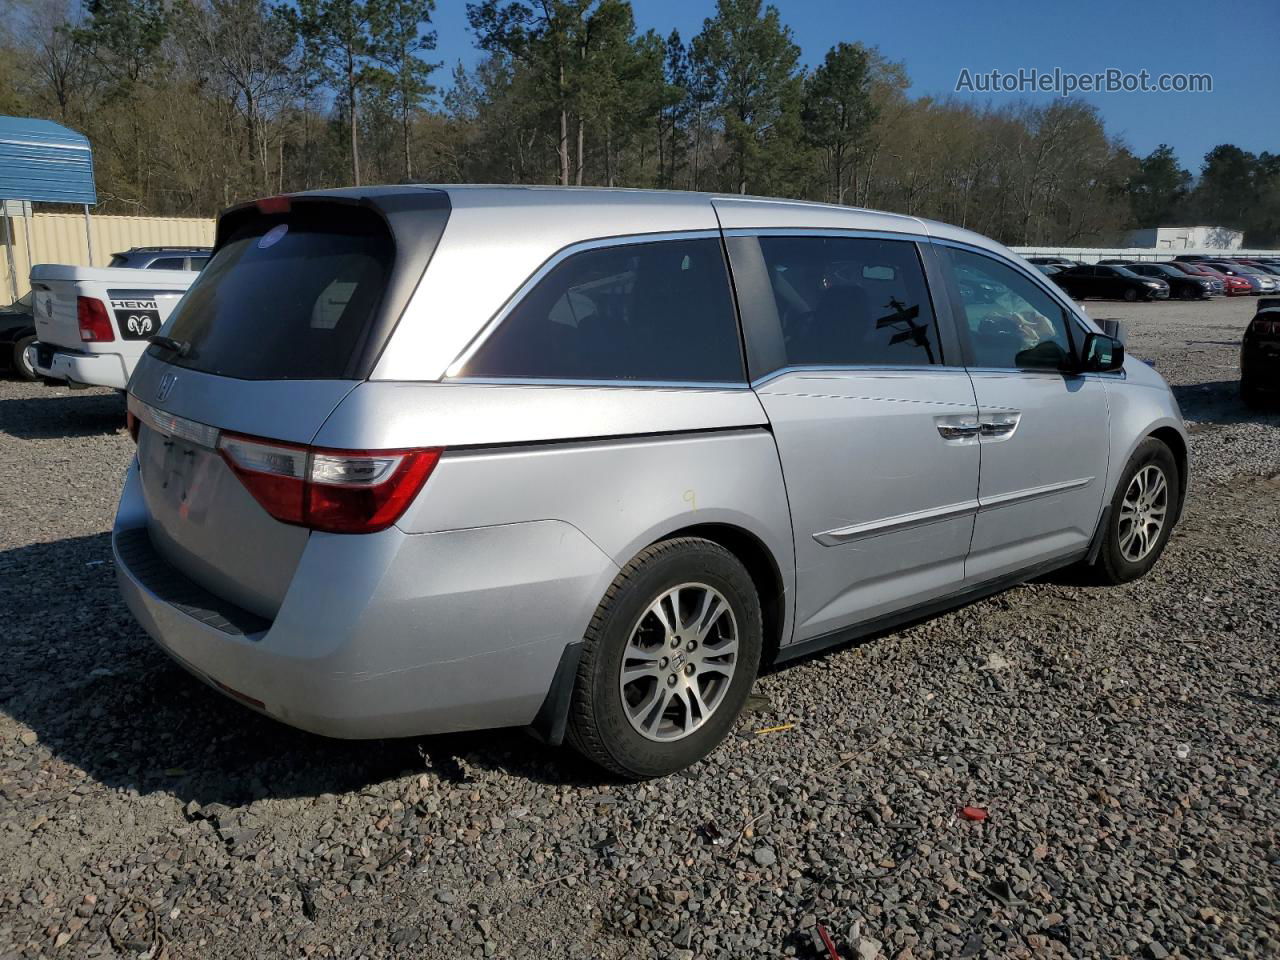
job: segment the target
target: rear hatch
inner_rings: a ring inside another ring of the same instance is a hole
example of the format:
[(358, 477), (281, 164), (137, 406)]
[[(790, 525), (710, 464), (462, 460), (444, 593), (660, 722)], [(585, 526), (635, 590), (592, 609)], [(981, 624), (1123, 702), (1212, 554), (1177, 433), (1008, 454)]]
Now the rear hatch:
[(262, 617), (274, 618), (314, 525), (290, 506), (300, 486), (292, 475), (321, 464), (350, 488), (366, 479), (358, 472), (375, 470), (367, 463), (319, 457), (306, 448), (340, 400), (367, 377), (428, 262), (449, 215), (446, 194), (421, 188), (399, 188), (275, 199), (230, 210), (220, 219), (216, 252), (160, 333), (170, 341), (149, 347), (130, 382), (129, 403), (138, 442), (139, 468), (151, 542), (159, 555), (204, 588)]

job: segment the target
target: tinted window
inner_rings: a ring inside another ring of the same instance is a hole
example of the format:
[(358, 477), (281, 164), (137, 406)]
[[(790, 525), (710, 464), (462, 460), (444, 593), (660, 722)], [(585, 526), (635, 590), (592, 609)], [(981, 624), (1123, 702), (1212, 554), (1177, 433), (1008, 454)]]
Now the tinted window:
[(363, 342), (381, 298), (394, 260), (394, 243), (382, 220), (371, 212), (344, 207), (341, 216), (300, 209), (285, 215), (253, 216), (233, 230), (178, 304), (162, 332), (190, 345), (186, 356), (157, 352), (165, 361), (210, 373), (244, 379), (338, 379), (350, 376), (354, 355)]
[(976, 367), (1060, 370), (1067, 366), (1072, 355), (1067, 310), (1028, 276), (990, 257), (954, 248), (942, 248), (950, 264), (958, 287)]
[(191, 270), (197, 271), (202, 270), (209, 260), (209, 257), (191, 257), (189, 261)]
[(185, 270), (185, 260), (181, 257), (175, 257), (173, 258), (160, 258), (153, 261), (147, 266), (151, 269), (176, 270)]
[(463, 369), (462, 376), (544, 379), (740, 382), (744, 379), (738, 330), (721, 245), (715, 238), (602, 247), (572, 255), (550, 271), (512, 310)]
[(923, 365), (941, 363), (932, 307), (916, 247), (913, 242), (850, 237), (761, 237), (759, 242), (773, 293), (785, 348), (786, 365), (858, 366), (863, 365)]

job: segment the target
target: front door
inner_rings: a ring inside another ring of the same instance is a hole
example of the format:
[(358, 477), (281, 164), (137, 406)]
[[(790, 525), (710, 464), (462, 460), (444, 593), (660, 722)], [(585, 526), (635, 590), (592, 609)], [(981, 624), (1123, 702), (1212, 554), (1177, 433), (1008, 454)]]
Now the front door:
[(943, 364), (942, 346), (917, 245), (911, 241), (842, 235), (734, 236), (729, 245), (742, 306), (754, 387), (771, 421), (787, 486), (796, 550), (796, 641), (817, 637), (953, 592), (960, 587), (977, 505), (978, 479), (977, 406), (965, 368)]
[(1101, 376), (1075, 374), (1075, 359), (1085, 331), (1065, 307), (1026, 272), (988, 255), (954, 247), (940, 247), (956, 281), (954, 290), (970, 352), (970, 370), (979, 414), (981, 463), (977, 513), (972, 545), (966, 564), (966, 580), (973, 585), (1086, 551), (1099, 519), (1107, 471), (1109, 418), (1107, 396)]

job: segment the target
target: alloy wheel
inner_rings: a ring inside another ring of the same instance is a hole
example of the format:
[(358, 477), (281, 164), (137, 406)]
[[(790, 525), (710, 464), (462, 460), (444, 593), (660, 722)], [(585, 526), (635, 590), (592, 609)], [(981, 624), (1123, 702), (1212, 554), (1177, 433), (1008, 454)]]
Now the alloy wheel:
[(701, 727), (717, 709), (728, 691), (737, 666), (739, 637), (737, 620), (729, 603), (721, 593), (707, 584), (692, 582), (669, 588), (649, 605), (633, 627), (622, 657), (619, 686), (625, 711), (632, 728), (649, 740), (667, 742), (682, 739)]
[(1147, 464), (1135, 474), (1126, 490), (1120, 509), (1118, 535), (1121, 554), (1130, 562), (1139, 562), (1151, 552), (1159, 540), (1167, 516), (1169, 487), (1163, 470), (1155, 464)]

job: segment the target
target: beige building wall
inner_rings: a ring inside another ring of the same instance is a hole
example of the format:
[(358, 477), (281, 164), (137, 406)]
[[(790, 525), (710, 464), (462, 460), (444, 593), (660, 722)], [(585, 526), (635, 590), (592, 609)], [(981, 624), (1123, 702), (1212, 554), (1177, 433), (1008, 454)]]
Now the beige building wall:
[(90, 262), (85, 220), (83, 214), (36, 213), (28, 220), (21, 217), (8, 217), (12, 240), (12, 259), (15, 277), (11, 277), (2, 219), (0, 222), (0, 306), (6, 305), (29, 290), (29, 275), (32, 264), (51, 263), (87, 266), (107, 266), (112, 254), (137, 246), (172, 245), (213, 245), (215, 219), (111, 216), (90, 216), (89, 225), (93, 247), (93, 258)]

